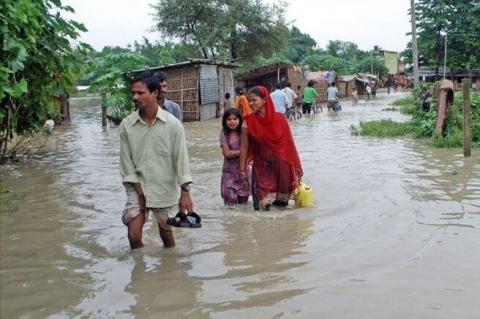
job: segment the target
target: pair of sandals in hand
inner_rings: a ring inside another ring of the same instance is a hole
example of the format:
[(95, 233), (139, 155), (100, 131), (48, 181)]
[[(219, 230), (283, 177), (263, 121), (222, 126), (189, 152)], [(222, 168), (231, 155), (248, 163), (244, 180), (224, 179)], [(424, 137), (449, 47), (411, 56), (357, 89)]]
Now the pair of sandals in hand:
[(175, 227), (188, 228), (200, 228), (201, 226), (201, 218), (198, 214), (194, 212), (190, 212), (188, 215), (183, 212), (178, 212), (175, 217), (171, 217), (167, 219), (166, 223), (171, 226)]

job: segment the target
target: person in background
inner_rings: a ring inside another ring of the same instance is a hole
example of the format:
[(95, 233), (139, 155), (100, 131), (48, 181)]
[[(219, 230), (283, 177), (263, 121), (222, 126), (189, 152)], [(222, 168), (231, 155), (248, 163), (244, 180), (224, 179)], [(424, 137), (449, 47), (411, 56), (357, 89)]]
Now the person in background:
[(128, 228), (128, 238), (132, 249), (143, 247), (142, 237), (144, 224), (148, 219), (151, 210), (158, 224), (160, 236), (165, 247), (171, 247), (175, 245), (175, 239), (171, 228), (167, 223), (168, 214), (176, 212), (189, 213), (193, 212), (193, 205), (190, 195), (191, 174), (184, 129), (182, 125), (178, 119), (158, 105), (158, 98), (159, 92), (158, 79), (148, 72), (144, 72), (137, 75), (133, 80), (131, 87), (132, 97), (137, 110), (122, 121), (120, 127), (120, 171), (127, 196), (127, 202), (122, 215), (122, 221)]
[(352, 92), (353, 104), (354, 106), (358, 105), (359, 97), (358, 98), (358, 93), (356, 89), (355, 88)]
[(244, 94), (244, 90), (240, 87), (236, 87), (235, 90), (236, 95), (235, 106), (241, 113), (242, 117), (244, 117), (250, 113), (252, 113), (251, 112), (247, 97)]
[(307, 86), (308, 87), (304, 88), (303, 95), (303, 99), (302, 110), (303, 114), (307, 114), (306, 113), (310, 114), (311, 112), (312, 105), (313, 103), (315, 98), (318, 97), (318, 94), (313, 86), (315, 85), (315, 81), (314, 80), (310, 80), (309, 82), (308, 80)]
[[(252, 195), (254, 199), (254, 209), (260, 209), (268, 210), (272, 204), (281, 207), (287, 206), (290, 198), (299, 185), (303, 172), (299, 156), (286, 117), (275, 111), (273, 102), (267, 89), (262, 86), (255, 86), (249, 92), (249, 100), (253, 112), (245, 118), (246, 129), (242, 130), (240, 158), (240, 172), (244, 185), (248, 185), (249, 180), (247, 172), (247, 164), (253, 164), (252, 173)], [(260, 201), (257, 207), (256, 200)]]
[(298, 85), (296, 91), (297, 98), (295, 102), (297, 110), (301, 116), (302, 111), (301, 108), (302, 108), (303, 100), (301, 87), (302, 86)]
[(154, 75), (158, 81), (159, 85), (159, 89), (160, 89), (158, 97), (158, 105), (167, 111), (172, 114), (181, 122), (183, 121), (183, 111), (181, 107), (176, 103), (170, 100), (166, 99), (165, 94), (166, 96), (167, 90), (167, 77), (165, 72), (161, 71), (156, 71)]
[(374, 100), (376, 98), (377, 84), (378, 83), (374, 82), (371, 87), (371, 93)]
[(225, 93), (224, 98), (220, 106), (218, 117), (222, 119), (224, 112), (232, 107), (230, 98), (231, 96), (229, 92)]
[(275, 89), (270, 95), (271, 98), (273, 102), (276, 112), (280, 113), (285, 114), (287, 108), (291, 107), (292, 103), (292, 102), (282, 89), (282, 84), (280, 83), (276, 83), (275, 85)]
[(365, 91), (366, 89), (367, 99), (370, 100), (371, 94), (372, 92), (370, 84), (366, 84)]
[(429, 91), (427, 91), (422, 102), (422, 110), (425, 112), (429, 112), (430, 108), (430, 105), (432, 97), (432, 93), (429, 89)]
[(389, 73), (387, 76), (386, 85), (387, 89), (387, 93), (390, 94), (391, 90), (391, 86), (393, 85), (392, 81), (393, 83), (392, 77)]
[(296, 106), (296, 104), (298, 97), (297, 93), (292, 89), (291, 88), (291, 84), (290, 82), (286, 82), (284, 85), (283, 92), (286, 94), (290, 101), (290, 107), (295, 106)]
[(44, 128), (50, 132), (52, 132), (53, 131), (55, 127), (55, 123), (51, 115), (49, 113), (47, 116), (47, 119), (44, 124), (43, 127)]
[(230, 108), (225, 111), (222, 120), (222, 130), (220, 134), (220, 144), (224, 158), (221, 183), (221, 195), (224, 201), (225, 205), (245, 204), (248, 200), (249, 194), (249, 186), (244, 184), (241, 179), (239, 167), (240, 161), (240, 145), (243, 120), (240, 111), (235, 108)]
[(329, 111), (331, 109), (337, 112), (341, 110), (341, 107), (338, 101), (337, 94), (338, 94), (338, 90), (336, 87), (336, 83), (331, 81), (330, 85), (327, 90), (327, 102)]

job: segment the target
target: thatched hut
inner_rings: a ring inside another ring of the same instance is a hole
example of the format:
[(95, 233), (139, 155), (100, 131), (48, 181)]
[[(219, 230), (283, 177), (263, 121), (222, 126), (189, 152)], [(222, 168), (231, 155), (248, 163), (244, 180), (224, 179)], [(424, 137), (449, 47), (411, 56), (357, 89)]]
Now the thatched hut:
[(337, 80), (336, 84), (338, 91), (338, 96), (343, 98), (346, 97), (351, 97), (352, 95), (353, 90), (357, 90), (358, 93), (358, 89), (357, 87), (359, 83), (356, 79), (356, 77), (352, 75), (347, 75), (349, 76), (339, 76)]
[[(201, 121), (216, 118), (219, 105), (223, 97), (227, 92), (233, 95), (234, 87), (234, 81), (232, 69), (235, 65), (228, 62), (221, 62), (204, 59), (192, 59), (183, 62), (147, 69), (153, 71), (164, 71), (167, 76), (168, 87), (167, 89), (166, 98), (175, 102), (181, 106), (183, 110), (183, 120), (187, 122), (192, 121)], [(145, 70), (139, 70), (132, 73), (136, 73)]]
[(307, 82), (311, 80), (315, 81), (314, 87), (316, 90), (319, 96), (319, 98), (318, 98), (320, 102), (326, 102), (327, 100), (327, 95), (328, 83), (327, 79), (328, 75), (328, 71), (306, 71), (305, 73), (305, 77)]
[(279, 62), (251, 70), (243, 74), (236, 76), (235, 79), (238, 85), (247, 89), (257, 85), (264, 85), (267, 89), (272, 90), (276, 83), (279, 82), (289, 81), (292, 85), (292, 89), (296, 89), (298, 86), (302, 87), (306, 86), (306, 81), (302, 71), (299, 66), (289, 62)]

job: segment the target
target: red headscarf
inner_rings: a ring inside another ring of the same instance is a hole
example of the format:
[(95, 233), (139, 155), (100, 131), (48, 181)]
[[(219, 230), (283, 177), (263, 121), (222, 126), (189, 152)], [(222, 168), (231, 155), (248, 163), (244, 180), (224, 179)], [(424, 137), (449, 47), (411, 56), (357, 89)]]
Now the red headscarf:
[[(303, 171), (296, 147), (292, 137), (289, 125), (284, 114), (276, 112), (273, 102), (267, 89), (262, 86), (257, 86), (264, 96), (265, 104), (265, 115), (261, 116), (255, 112), (248, 114), (245, 118), (249, 135), (254, 138), (263, 140), (269, 149), (281, 159), (285, 161), (290, 165), (291, 175), (294, 179), (293, 189), (297, 187), (299, 178), (303, 176)], [(248, 159), (251, 160), (254, 151), (250, 147), (248, 151)]]

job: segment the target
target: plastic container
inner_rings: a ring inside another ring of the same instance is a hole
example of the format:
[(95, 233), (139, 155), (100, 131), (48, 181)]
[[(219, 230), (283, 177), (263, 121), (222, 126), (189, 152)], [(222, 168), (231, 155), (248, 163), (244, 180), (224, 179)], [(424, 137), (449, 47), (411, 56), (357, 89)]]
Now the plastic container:
[(314, 201), (313, 190), (310, 186), (305, 184), (302, 181), (296, 191), (295, 198), (295, 202), (298, 207), (312, 207)]

